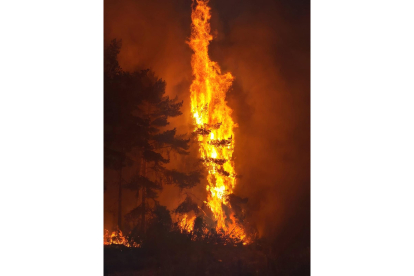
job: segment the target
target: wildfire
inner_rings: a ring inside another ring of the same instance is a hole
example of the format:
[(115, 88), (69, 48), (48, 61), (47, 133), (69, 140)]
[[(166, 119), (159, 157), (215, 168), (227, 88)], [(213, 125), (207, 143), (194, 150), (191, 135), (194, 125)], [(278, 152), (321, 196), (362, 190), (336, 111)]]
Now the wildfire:
[(195, 132), (198, 136), (200, 154), (208, 170), (208, 184), (206, 188), (208, 192), (207, 204), (213, 213), (217, 223), (216, 230), (228, 236), (243, 240), (246, 236), (243, 229), (237, 225), (234, 214), (227, 216), (223, 209), (222, 205), (229, 205), (227, 197), (232, 193), (236, 183), (234, 164), (232, 157), (234, 149), (234, 136), (233, 128), (236, 126), (231, 117), (232, 109), (226, 105), (225, 97), (234, 79), (230, 72), (222, 74), (219, 65), (208, 58), (208, 45), (213, 38), (210, 32), (210, 8), (207, 4), (209, 0), (196, 0), (197, 4), (192, 9), (192, 31), (189, 45), (194, 52), (191, 62), (194, 79), (191, 85), (191, 108), (196, 126)]

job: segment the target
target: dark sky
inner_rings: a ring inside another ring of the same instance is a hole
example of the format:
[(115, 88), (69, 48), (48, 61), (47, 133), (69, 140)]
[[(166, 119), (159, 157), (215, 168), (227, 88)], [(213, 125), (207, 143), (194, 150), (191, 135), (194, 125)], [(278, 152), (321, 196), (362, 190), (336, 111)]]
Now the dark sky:
[[(230, 71), (235, 78), (232, 90), (227, 95), (229, 105), (234, 110), (233, 117), (239, 126), (235, 131), (235, 171), (242, 176), (238, 181), (235, 193), (249, 199), (249, 207), (252, 213), (251, 221), (255, 224), (261, 235), (281, 244), (300, 239), (309, 243), (310, 213), (310, 1), (220, 0), (211, 0), (212, 13), (211, 26), (215, 37), (210, 47), (210, 58), (218, 63), (224, 72)], [(128, 72), (137, 69), (152, 68), (158, 76), (167, 81), (167, 94), (184, 99), (183, 114), (172, 122), (181, 133), (190, 132), (190, 110), (189, 86), (192, 80), (190, 59), (192, 53), (185, 41), (190, 37), (191, 11), (191, 0), (138, 0), (106, 0), (104, 8), (105, 41), (115, 38), (122, 39), (123, 45), (119, 59), (121, 67)]]

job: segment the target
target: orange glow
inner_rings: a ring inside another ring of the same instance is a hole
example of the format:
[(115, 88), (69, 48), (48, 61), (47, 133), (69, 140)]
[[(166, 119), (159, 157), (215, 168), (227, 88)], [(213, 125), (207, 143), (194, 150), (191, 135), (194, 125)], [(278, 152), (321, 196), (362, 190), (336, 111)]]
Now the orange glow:
[(205, 0), (196, 0), (196, 4), (193, 8), (192, 15), (192, 31), (189, 45), (194, 52), (191, 62), (194, 79), (191, 85), (191, 109), (196, 127), (194, 131), (198, 134), (199, 148), (200, 154), (208, 171), (207, 179), (209, 183), (206, 188), (209, 193), (206, 202), (213, 213), (217, 223), (216, 230), (231, 238), (235, 238), (246, 241), (244, 230), (236, 222), (234, 214), (227, 217), (221, 205), (229, 206), (228, 195), (232, 194), (236, 183), (234, 164), (232, 157), (234, 149), (235, 137), (233, 130), (236, 126), (231, 117), (232, 110), (227, 105), (225, 98), (234, 78), (229, 72), (223, 74), (218, 64), (210, 60), (208, 53), (208, 45), (213, 38), (210, 32), (210, 8)]

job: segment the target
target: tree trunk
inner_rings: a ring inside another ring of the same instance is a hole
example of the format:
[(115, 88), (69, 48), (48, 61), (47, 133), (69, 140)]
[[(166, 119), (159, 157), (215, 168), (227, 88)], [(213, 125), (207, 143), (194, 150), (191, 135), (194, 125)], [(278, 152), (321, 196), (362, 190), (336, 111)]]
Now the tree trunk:
[[(145, 237), (146, 229), (146, 223), (145, 219), (146, 211), (146, 187), (147, 186), (143, 185), (142, 192), (142, 212), (141, 221), (142, 233), (143, 237)], [(143, 176), (146, 177), (147, 177), (147, 162), (143, 156), (142, 163), (143, 161)], [(151, 109), (151, 105), (148, 104), (147, 109), (147, 116), (150, 116)]]
[[(137, 174), (139, 176), (143, 175), (143, 157), (139, 157), (137, 163), (138, 161), (138, 165)], [(139, 188), (136, 194), (136, 207), (138, 207), (140, 202), (139, 203), (140, 199), (139, 194)], [(139, 155), (142, 156), (142, 154)]]
[[(142, 188), (142, 209), (141, 222), (142, 232), (145, 237), (146, 225), (145, 221), (146, 205), (146, 188), (144, 185)], [(147, 172), (146, 167), (147, 163), (144, 159), (143, 162), (143, 176), (146, 177)]]
[(118, 203), (118, 229), (121, 230), (122, 226), (122, 162), (121, 160), (121, 164), (119, 172), (119, 186)]

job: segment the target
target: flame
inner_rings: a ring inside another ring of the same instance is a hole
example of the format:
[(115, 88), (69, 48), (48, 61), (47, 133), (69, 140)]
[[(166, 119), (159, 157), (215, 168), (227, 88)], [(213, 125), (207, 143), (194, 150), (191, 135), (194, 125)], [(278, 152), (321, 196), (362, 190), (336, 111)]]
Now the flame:
[(187, 214), (184, 214), (184, 216), (180, 222), (179, 221), (179, 226), (181, 230), (181, 232), (185, 231), (189, 233), (193, 232), (194, 224), (194, 222), (196, 218), (195, 216), (189, 219)]
[(192, 30), (191, 37), (188, 43), (194, 52), (191, 62), (194, 79), (191, 85), (191, 109), (195, 122), (198, 137), (200, 154), (204, 161), (209, 173), (207, 177), (208, 184), (206, 188), (208, 192), (207, 204), (213, 213), (217, 222), (216, 231), (243, 240), (246, 236), (243, 229), (236, 224), (234, 213), (227, 217), (221, 205), (229, 205), (227, 197), (232, 193), (236, 183), (234, 164), (232, 157), (234, 149), (234, 134), (233, 130), (236, 126), (231, 117), (232, 110), (227, 105), (225, 99), (226, 93), (232, 85), (233, 77), (230, 72), (222, 74), (218, 64), (210, 60), (208, 53), (208, 45), (213, 38), (210, 32), (210, 8), (207, 0), (196, 0), (197, 5), (193, 6), (192, 15)]
[(128, 242), (128, 240), (123, 235), (121, 230), (113, 231), (110, 236), (109, 233), (109, 231), (105, 229), (104, 232), (104, 245), (110, 245), (114, 244), (119, 245), (123, 245), (129, 247), (140, 247), (140, 245), (134, 242), (132, 244)]

